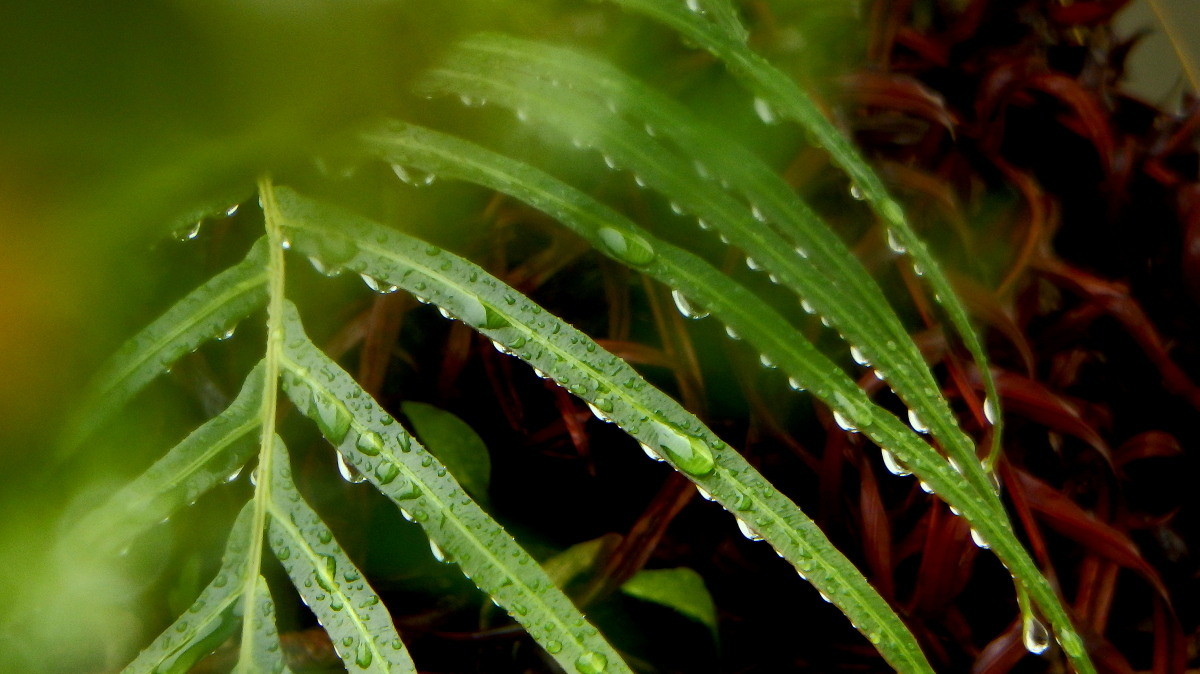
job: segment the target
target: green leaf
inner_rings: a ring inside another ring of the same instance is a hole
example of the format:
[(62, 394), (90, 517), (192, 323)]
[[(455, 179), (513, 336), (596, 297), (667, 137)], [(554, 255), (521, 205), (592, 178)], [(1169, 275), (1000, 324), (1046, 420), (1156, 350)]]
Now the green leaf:
[(712, 598), (700, 575), (690, 568), (675, 568), (658, 570), (645, 570), (638, 573), (621, 587), (621, 591), (630, 596), (662, 605), (675, 610), (687, 617), (708, 627), (715, 637), (717, 633), (716, 608)]
[(164, 372), (179, 358), (212, 339), (223, 335), (240, 321), (266, 302), (266, 243), (260, 239), (241, 262), (222, 272), (186, 296), (122, 346), (97, 375), (67, 428), (59, 453), (66, 456), (98, 429), (151, 381)]
[(235, 633), (241, 622), (238, 601), (243, 586), (237, 581), (247, 564), (246, 545), (252, 517), (252, 508), (247, 504), (236, 520), (229, 535), (220, 570), (187, 611), (181, 616), (145, 649), (123, 670), (124, 674), (181, 674), (188, 671), (196, 662), (213, 651)]
[(559, 587), (567, 587), (576, 577), (593, 569), (598, 559), (604, 550), (608, 542), (607, 537), (601, 537), (573, 545), (547, 559), (542, 565), (546, 572)]
[(402, 411), (412, 424), (414, 432), (432, 454), (437, 457), (476, 500), (486, 504), (491, 470), (490, 455), (484, 442), (468, 424), (453, 414), (428, 404), (414, 401), (408, 401), (401, 404)]
[[(427, 533), (436, 557), (458, 564), (464, 574), (506, 610), (567, 671), (631, 672), (617, 653), (553, 583), (532, 557), (470, 498), (442, 464), (385, 411), (347, 374), (307, 339), (294, 308), (289, 303), (285, 319), (286, 331), (283, 360), (285, 389), (297, 408), (313, 419), (345, 459)], [(292, 226), (298, 203), (289, 189), (277, 188), (275, 194), (280, 215)], [(308, 248), (292, 238), (294, 248), (308, 252)], [(464, 305), (449, 305), (452, 310), (469, 309)], [(344, 238), (341, 243), (357, 246)]]
[(261, 362), (247, 377), (240, 392), (227, 409), (195, 430), (141, 475), (118, 491), (100, 507), (84, 516), (73, 527), (74, 534), (63, 539), (65, 544), (81, 544), (89, 547), (102, 546), (112, 551), (122, 550), (135, 537), (192, 502), (217, 485), (236, 477), (257, 447), (263, 387), (263, 368)]
[[(628, 364), (597, 346), (595, 342), (470, 262), (367, 220), (309, 200), (283, 187), (276, 189), (279, 209), (295, 251), (319, 255), (322, 243), (336, 238), (340, 249), (353, 252), (342, 260), (344, 266), (406, 289), (440, 305), (492, 339), (498, 347), (517, 356), (585, 401), (642, 443), (647, 452), (672, 463), (737, 517), (740, 529), (763, 538), (834, 602), (898, 670), (924, 672), (932, 671), (916, 643), (899, 618), (858, 571), (823, 535), (813, 522), (734, 451), (670, 397), (651, 386)], [(770, 308), (703, 262), (650, 237), (619, 216), (540, 172), (455, 140), (453, 150), (440, 153), (439, 166), (452, 176), (465, 172), (503, 187), (555, 214), (616, 257), (637, 259), (654, 276), (671, 264), (671, 285), (701, 288), (715, 312), (720, 311), (788, 359), (789, 370), (811, 379), (831, 398), (833, 382), (858, 398), (852, 416), (860, 419), (871, 404), (853, 382), (787, 325), (763, 327), (762, 321), (781, 320)], [(914, 442), (937, 461), (926, 458), (919, 469), (944, 472), (930, 479), (962, 491), (959, 477), (924, 442)], [(419, 142), (434, 143), (442, 137), (423, 130), (415, 132)], [(887, 414), (909, 439), (913, 433)], [(621, 248), (603, 238), (621, 237)]]
[(386, 608), (319, 516), (304, 500), (292, 482), (288, 457), (281, 440), (277, 440), (272, 468), (274, 472), (271, 493), (269, 535), (272, 548), (307, 605), (327, 632), (339, 655), (349, 670), (382, 673), (413, 673), (417, 671), (394, 626)]
[(253, 578), (252, 591), (243, 597), (245, 612), (243, 619), (242, 641), (239, 650), (239, 660), (233, 670), (233, 674), (277, 674), (291, 671), (284, 665), (281, 645), (275, 622), (275, 607), (265, 579), (259, 573), (254, 573)]

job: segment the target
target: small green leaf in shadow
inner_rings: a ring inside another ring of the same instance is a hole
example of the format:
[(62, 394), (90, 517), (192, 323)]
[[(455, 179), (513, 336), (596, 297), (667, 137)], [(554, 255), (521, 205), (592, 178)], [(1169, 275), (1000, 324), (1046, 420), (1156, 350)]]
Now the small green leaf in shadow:
[(489, 452), (483, 441), (469, 425), (454, 414), (425, 403), (409, 401), (402, 404), (402, 411), (408, 418), (416, 434), (430, 452), (436, 456), (458, 480), (465, 490), (478, 501), (486, 504), (490, 478), (491, 465)]

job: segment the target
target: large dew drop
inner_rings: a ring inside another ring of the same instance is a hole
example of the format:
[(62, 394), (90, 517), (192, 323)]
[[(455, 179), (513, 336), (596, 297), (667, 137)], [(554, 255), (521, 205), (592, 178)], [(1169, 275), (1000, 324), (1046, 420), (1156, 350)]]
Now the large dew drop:
[(904, 477), (912, 475), (912, 472), (903, 466), (888, 449), (882, 449), (881, 453), (884, 464), (887, 470), (892, 474), (896, 476)]
[(762, 541), (763, 539), (761, 535), (747, 524), (742, 518), (735, 518), (739, 530), (745, 538), (751, 541)]
[(986, 396), (983, 405), (983, 409), (985, 417), (990, 424), (995, 425), (1000, 416), (998, 406), (994, 400)]
[(833, 413), (833, 418), (836, 424), (845, 431), (854, 433), (858, 433), (858, 428), (851, 423), (847, 418), (843, 416), (841, 412), (834, 410)]
[(926, 434), (930, 432), (930, 430), (927, 426), (912, 409), (909, 409), (907, 414), (910, 425), (913, 429), (919, 433)]
[(657, 447), (656, 452), (671, 460), (679, 469), (690, 475), (699, 477), (711, 473), (715, 467), (714, 459), (709, 448), (698, 438), (687, 436), (659, 422), (652, 422), (657, 436), (655, 443)]
[(363, 483), (366, 479), (355, 467), (348, 463), (340, 452), (336, 453), (338, 470), (342, 478), (348, 482), (354, 484)]
[(314, 418), (323, 435), (334, 445), (338, 445), (345, 439), (351, 424), (351, 417), (349, 412), (342, 403), (324, 394), (314, 392), (312, 403), (309, 416)]
[(1039, 655), (1045, 653), (1049, 646), (1050, 640), (1049, 632), (1045, 625), (1037, 618), (1031, 614), (1027, 614), (1023, 619), (1022, 641), (1027, 651), (1032, 654)]
[(978, 531), (972, 528), (970, 532), (971, 538), (975, 545), (981, 549), (988, 550), (990, 546)]
[(672, 290), (671, 294), (675, 304), (680, 313), (685, 317), (691, 319), (701, 319), (708, 316), (709, 312), (699, 308), (678, 290)]
[(650, 263), (654, 259), (655, 254), (650, 244), (636, 234), (621, 231), (615, 228), (606, 226), (599, 230), (598, 235), (604, 248), (614, 257), (620, 260), (636, 266), (643, 266)]
[(364, 273), (360, 275), (365, 284), (373, 291), (383, 294), (390, 294), (398, 291), (398, 286), (387, 283)]

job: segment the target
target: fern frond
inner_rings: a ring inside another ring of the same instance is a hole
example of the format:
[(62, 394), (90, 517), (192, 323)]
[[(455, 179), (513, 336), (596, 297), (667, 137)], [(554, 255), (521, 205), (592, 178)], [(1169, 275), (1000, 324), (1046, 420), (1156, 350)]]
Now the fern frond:
[[(615, 70), (565, 50), (496, 37), (477, 37), (466, 42), (421, 80), (426, 92), (448, 92), (532, 112), (533, 119), (601, 152), (609, 164), (631, 170), (641, 184), (659, 191), (678, 210), (689, 213), (746, 254), (747, 266), (763, 271), (798, 295), (806, 309), (813, 311), (839, 332), (860, 364), (874, 366), (912, 411), (910, 419), (921, 431), (930, 430), (981, 496), (1002, 512), (991, 481), (976, 457), (974, 442), (963, 433), (915, 343), (864, 268), (843, 243), (766, 165), (715, 129), (700, 124), (685, 108)], [(594, 110), (605, 103), (641, 122), (635, 126), (614, 115), (595, 116)], [(718, 187), (720, 180), (738, 186), (749, 203), (741, 202)], [(790, 240), (762, 223), (774, 221), (788, 229)], [(682, 154), (657, 139), (674, 138)], [(654, 137), (642, 129), (647, 125), (656, 132)], [(697, 173), (697, 162), (709, 176)], [(596, 85), (596, 74), (605, 74)]]
[[(346, 460), (425, 531), (436, 557), (457, 564), (476, 585), (510, 613), (545, 650), (569, 672), (630, 672), (618, 654), (562, 593), (529, 554), (465, 493), (448, 471), (348, 375), (306, 338), (294, 307), (289, 305), (285, 318), (286, 339), (283, 360), (286, 390), (298, 409), (312, 419)], [(318, 255), (323, 248), (301, 234), (296, 225), (322, 215), (321, 209), (303, 202), (286, 188), (276, 188), (275, 197), (282, 220), (297, 250)], [(341, 245), (351, 243), (343, 237), (334, 237)], [(330, 223), (335, 232), (340, 220)], [(457, 303), (451, 310), (465, 309)]]
[(224, 335), (240, 321), (264, 304), (267, 298), (266, 243), (260, 239), (241, 262), (222, 272), (186, 296), (122, 346), (98, 373), (68, 426), (59, 451), (63, 454), (72, 451), (126, 404), (152, 380), (169, 369), (176, 360), (210, 340)]
[[(765, 539), (841, 610), (898, 670), (909, 672), (932, 671), (916, 643), (899, 618), (849, 561), (827, 540), (814, 523), (735, 452), (671, 398), (648, 384), (630, 365), (602, 349), (584, 335), (473, 264), (423, 242), (279, 188), (275, 195), (294, 249), (319, 256), (322, 245), (337, 239), (339, 250), (354, 251), (339, 264), (390, 284), (397, 285), (443, 308), (584, 400), (602, 417), (613, 422), (641, 442), (649, 455), (669, 461), (735, 515), (742, 531), (754, 539)], [(640, 259), (654, 271), (687, 254), (630, 234), (620, 257)], [(709, 267), (720, 280), (720, 293), (729, 293), (728, 303), (743, 304), (748, 315), (771, 310)], [(537, 197), (526, 195), (560, 217), (575, 219), (579, 214), (559, 215), (566, 186), (543, 181)], [(508, 174), (494, 164), (478, 168), (513, 193), (525, 195), (527, 175)], [(312, 405), (315, 414), (349, 392), (300, 394), (297, 406)], [(352, 450), (347, 455), (368, 478), (386, 464)], [(604, 221), (611, 232), (631, 229), (615, 214)], [(327, 380), (333, 373), (317, 376), (306, 366), (304, 377), (311, 387)], [(340, 447), (357, 449), (340, 425)], [(703, 262), (689, 257), (684, 278)], [(614, 242), (602, 243), (604, 235), (592, 230), (591, 238), (613, 250)], [(363, 395), (355, 395), (353, 404), (374, 407)], [(350, 413), (329, 413), (325, 417), (344, 418)], [(312, 359), (318, 355), (314, 347), (305, 346)], [(390, 430), (378, 425), (373, 431), (382, 434)], [(947, 481), (958, 479), (945, 468)]]
[(74, 534), (64, 538), (64, 544), (75, 545), (84, 540), (87, 547), (102, 546), (114, 552), (123, 548), (134, 538), (158, 522), (169, 517), (220, 483), (236, 478), (257, 447), (257, 431), (261, 423), (259, 415), (263, 390), (263, 368), (260, 363), (247, 377), (240, 392), (227, 409), (195, 430), (142, 474), (117, 492), (102, 506), (84, 516), (73, 528)]
[[(243, 597), (245, 613), (242, 618), (243, 628), (238, 661), (233, 670), (233, 674), (291, 674), (291, 670), (285, 665), (276, 624), (274, 603), (265, 579), (257, 570), (252, 570), (252, 590)], [(247, 571), (255, 566), (248, 558)]]
[(986, 498), (964, 481), (957, 465), (948, 462), (897, 417), (875, 405), (845, 373), (828, 359), (767, 304), (694, 255), (659, 240), (614, 211), (535, 168), (458, 139), (407, 125), (393, 124), (386, 130), (367, 134), (366, 141), (385, 161), (412, 165), (446, 176), (472, 181), (509, 194), (549, 214), (607, 254), (676, 289), (706, 309), (778, 367), (833, 409), (848, 427), (858, 430), (905, 463), (929, 488), (968, 519), (978, 538), (989, 546), (1059, 630), (1060, 639), (1082, 644), (1057, 596), (1015, 536), (1006, 516), (996, 506), (994, 498)]
[(379, 597), (364, 579), (362, 574), (334, 538), (329, 528), (305, 501), (292, 481), (289, 460), (282, 442), (278, 440), (275, 445), (274, 476), (269, 507), (271, 518), (268, 528), (272, 548), (306, 604), (316, 615), (348, 669), (382, 673), (415, 673), (416, 669)]

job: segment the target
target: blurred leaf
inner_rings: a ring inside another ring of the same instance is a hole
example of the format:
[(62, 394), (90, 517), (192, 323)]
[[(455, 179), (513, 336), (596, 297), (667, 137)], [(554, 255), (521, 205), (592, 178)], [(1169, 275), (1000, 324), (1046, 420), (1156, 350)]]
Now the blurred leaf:
[(491, 461), (486, 445), (474, 430), (454, 414), (424, 403), (409, 401), (402, 404), (402, 411), (409, 418), (416, 434), (434, 456), (438, 458), (476, 500), (486, 503), (490, 479)]
[(670, 569), (641, 571), (623, 585), (622, 591), (632, 597), (662, 605), (675, 610), (687, 617), (707, 626), (716, 638), (717, 628), (715, 604), (700, 575), (689, 567)]

